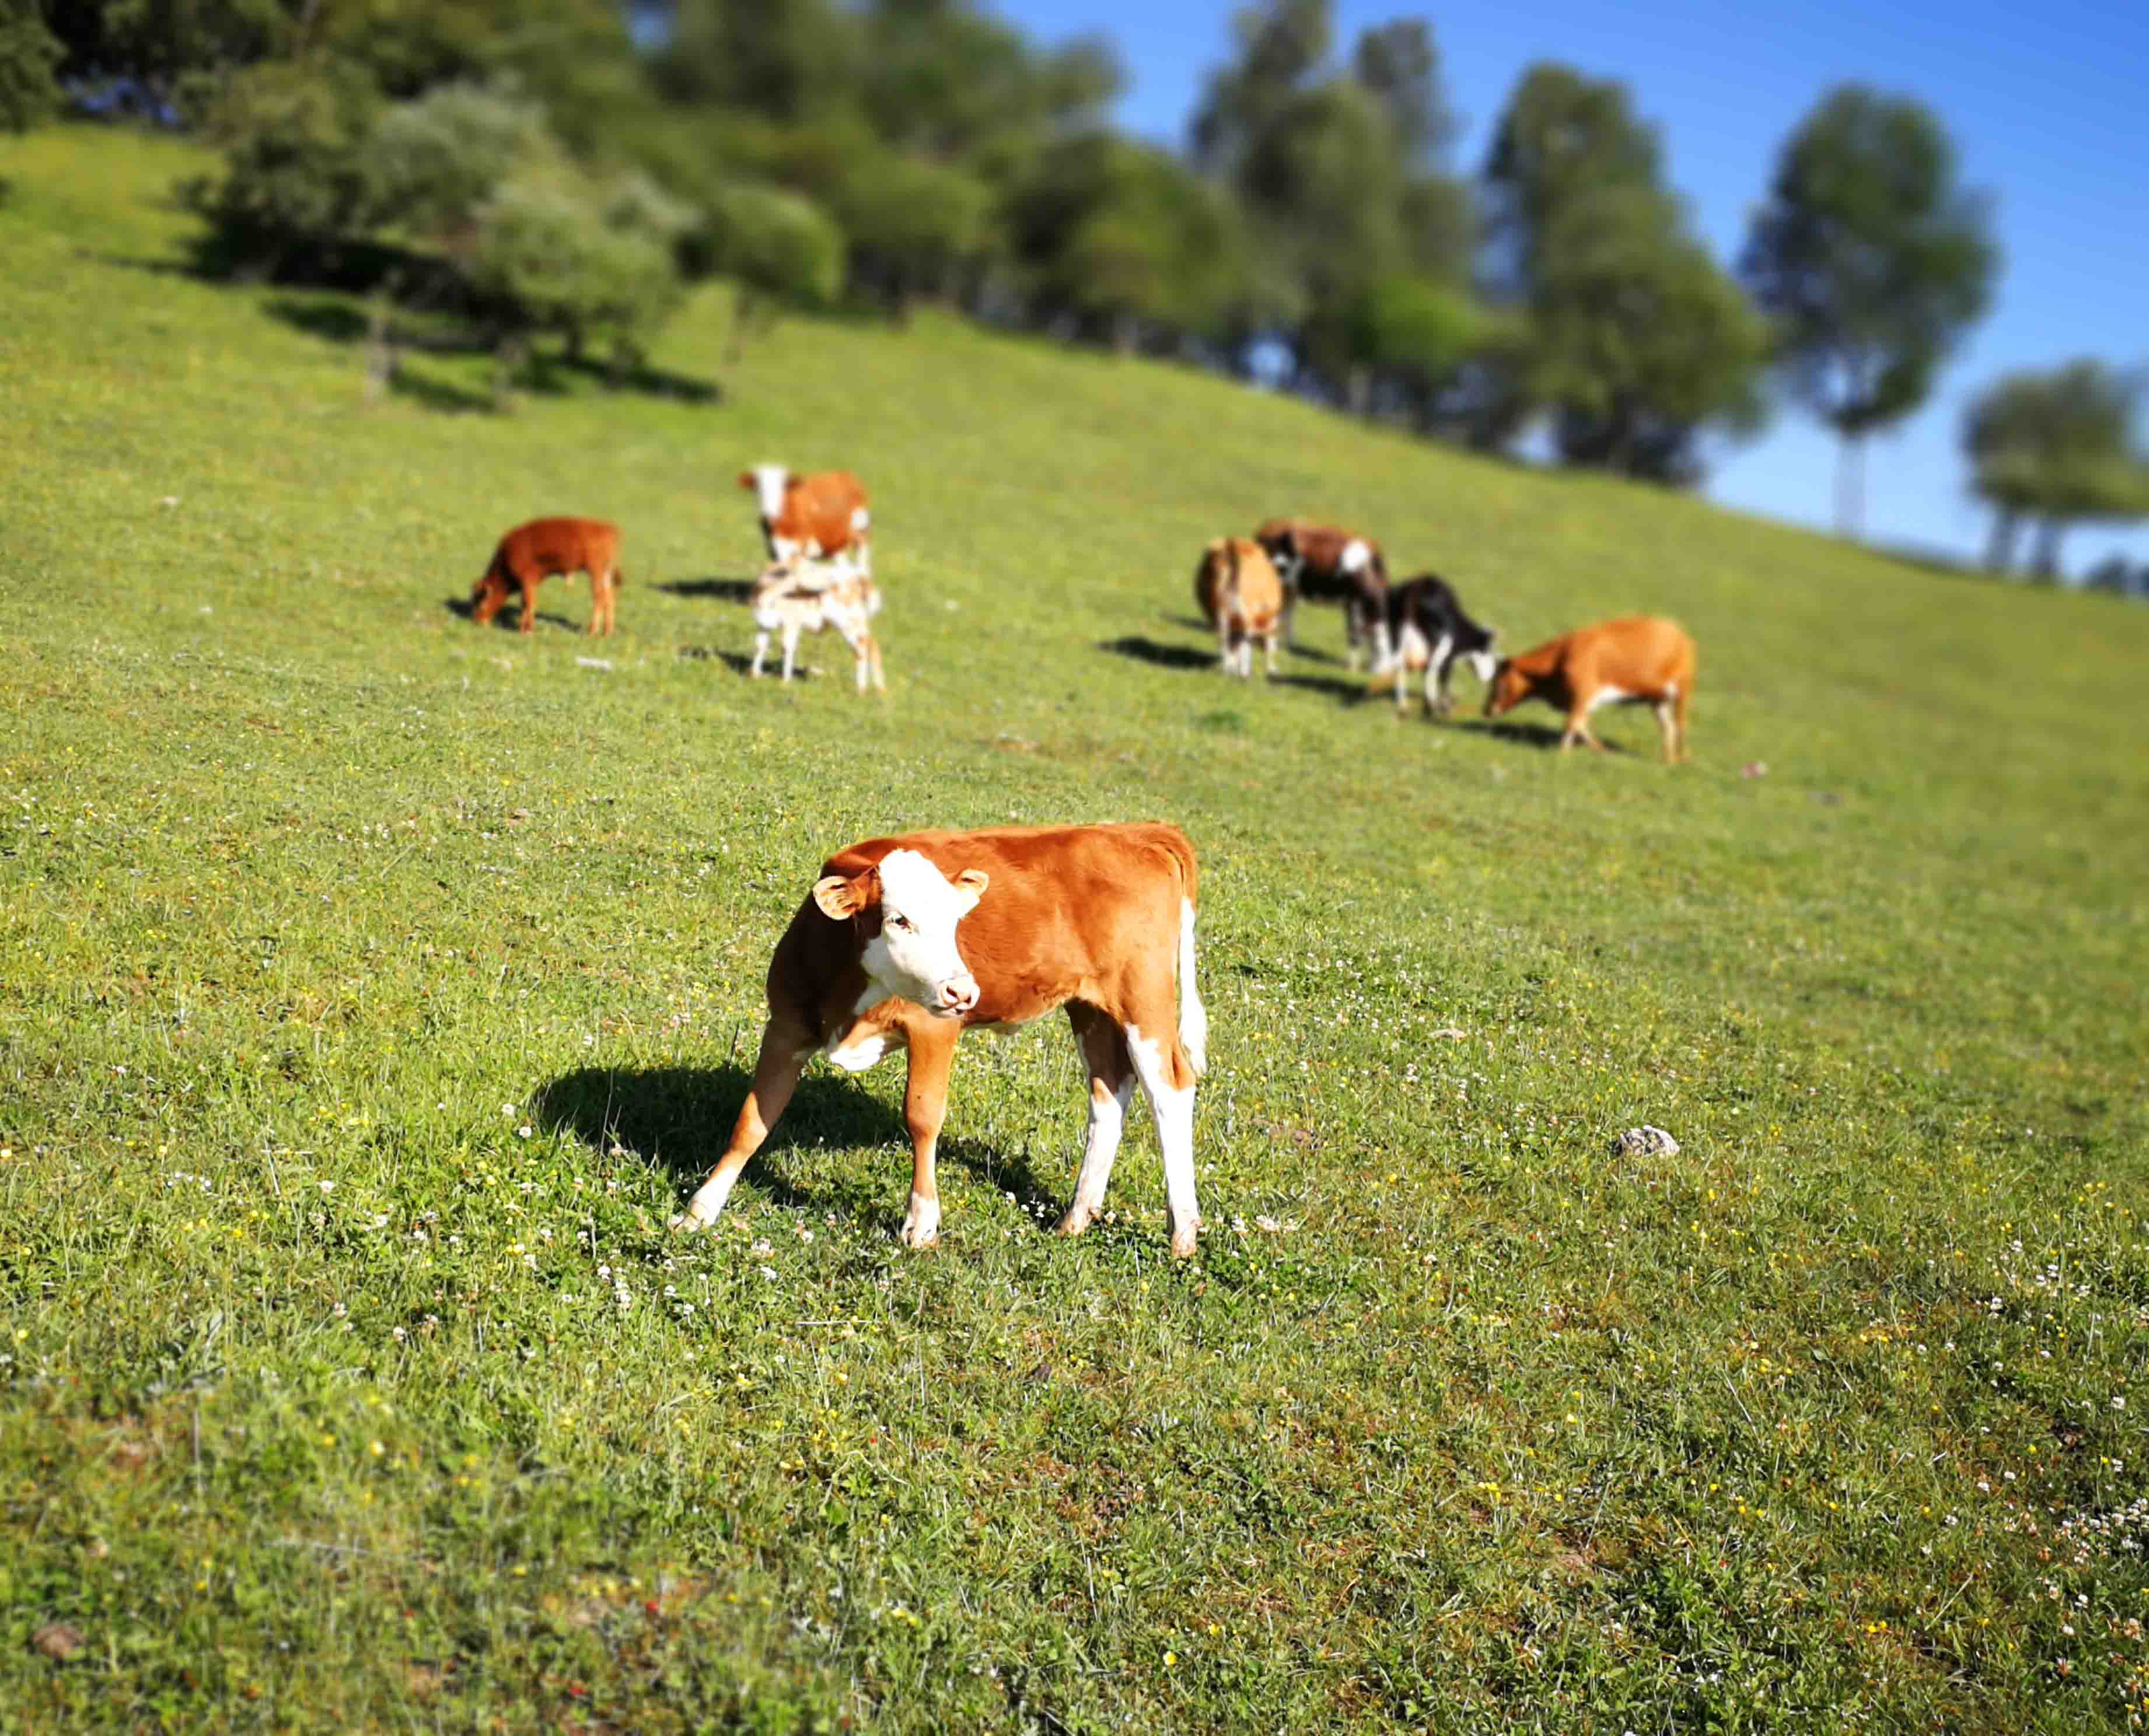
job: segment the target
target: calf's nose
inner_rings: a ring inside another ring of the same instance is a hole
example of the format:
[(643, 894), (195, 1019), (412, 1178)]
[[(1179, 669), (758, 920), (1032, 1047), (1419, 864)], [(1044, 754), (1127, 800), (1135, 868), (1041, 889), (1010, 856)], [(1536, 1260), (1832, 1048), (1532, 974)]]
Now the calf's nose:
[(974, 978), (967, 976), (945, 982), (939, 992), (942, 1008), (952, 1012), (966, 1012), (976, 1005), (979, 997), (979, 990)]

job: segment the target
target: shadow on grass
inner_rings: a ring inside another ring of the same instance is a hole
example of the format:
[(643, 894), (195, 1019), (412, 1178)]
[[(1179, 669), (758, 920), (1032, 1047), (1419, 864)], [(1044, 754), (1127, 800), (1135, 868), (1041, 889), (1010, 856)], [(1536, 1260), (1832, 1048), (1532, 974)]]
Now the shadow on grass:
[[(456, 306), (451, 290), (435, 286), (432, 302), (399, 300), (389, 324), (389, 339), (400, 356), (390, 389), (435, 409), (493, 410), (497, 407), (492, 396), (410, 374), (408, 353), (472, 356), (490, 354), (498, 328), (487, 323), (481, 310)], [(515, 389), (541, 396), (565, 396), (580, 379), (609, 389), (703, 406), (721, 401), (722, 389), (713, 381), (651, 366), (642, 360), (602, 359), (551, 351), (532, 353), (514, 375)], [(366, 312), (341, 294), (278, 295), (263, 304), (267, 315), (323, 341), (348, 346), (364, 341), (370, 328)], [(231, 273), (199, 267), (188, 274), (226, 282)]]
[(1171, 670), (1213, 671), (1218, 665), (1215, 652), (1160, 643), (1140, 635), (1126, 635), (1100, 645), (1100, 650)]
[[(678, 656), (686, 660), (720, 661), (740, 675), (752, 675), (752, 660), (748, 655), (717, 647), (687, 645), (680, 647)], [(803, 678), (808, 673), (802, 667), (794, 672), (795, 677)]]
[[(533, 1116), (549, 1131), (566, 1132), (601, 1151), (617, 1146), (666, 1171), (688, 1192), (701, 1183), (721, 1156), (752, 1080), (751, 1069), (733, 1061), (712, 1067), (671, 1066), (622, 1070), (583, 1067), (542, 1085), (533, 1096)], [(839, 1207), (863, 1217), (887, 1218), (892, 1231), (901, 1219), (891, 1204), (908, 1202), (908, 1136), (901, 1116), (848, 1075), (816, 1069), (807, 1072), (763, 1146), (747, 1164), (742, 1178), (779, 1206), (822, 1210)], [(1026, 1161), (977, 1140), (943, 1137), (939, 1158), (959, 1166), (999, 1193), (1014, 1193), (1027, 1210), (1058, 1208), (1057, 1195), (1043, 1187)], [(834, 1183), (803, 1190), (783, 1175), (781, 1158), (789, 1151), (822, 1146), (899, 1149)]]
[(660, 581), (650, 588), (685, 598), (706, 598), (742, 604), (751, 600), (754, 580), (711, 576), (698, 579)]
[[(1563, 730), (1561, 726), (1534, 722), (1515, 722), (1478, 720), (1466, 725), (1475, 733), (1541, 750), (1558, 750)], [(1616, 744), (1607, 744), (1611, 751), (1623, 752)]]
[[(618, 1146), (665, 1170), (689, 1187), (698, 1186), (721, 1156), (752, 1080), (751, 1070), (733, 1061), (713, 1067), (667, 1066), (637, 1069), (581, 1068), (541, 1086), (533, 1100), (534, 1114), (551, 1131), (567, 1132), (600, 1151)], [(769, 1162), (788, 1151), (817, 1145), (879, 1146), (908, 1141), (901, 1116), (846, 1075), (816, 1071), (804, 1076), (768, 1141), (747, 1167), (744, 1177), (781, 1205), (803, 1207), (828, 1204), (820, 1194), (802, 1192)]]
[[(519, 635), (520, 605), (511, 595), (508, 603), (489, 625), (494, 631)], [(585, 626), (558, 613), (540, 609), (534, 616), (535, 624), (582, 635), (585, 632)], [(450, 596), (443, 600), (446, 611), (466, 621), (472, 621), (476, 606), (468, 596)]]
[(1372, 695), (1361, 678), (1280, 673), (1269, 679), (1276, 685), (1291, 687), (1335, 698), (1342, 704), (1354, 705), (1365, 702)]

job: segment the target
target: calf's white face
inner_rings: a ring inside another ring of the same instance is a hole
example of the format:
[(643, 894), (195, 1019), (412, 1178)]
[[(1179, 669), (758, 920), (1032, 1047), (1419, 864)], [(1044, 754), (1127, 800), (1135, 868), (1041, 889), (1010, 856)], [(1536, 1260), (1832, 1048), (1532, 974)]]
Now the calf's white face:
[(961, 918), (976, 906), (989, 882), (984, 872), (968, 869), (950, 881), (923, 854), (899, 849), (853, 880), (830, 875), (816, 883), (813, 896), (823, 913), (838, 921), (879, 905), (879, 931), (863, 947), (861, 963), (873, 985), (944, 1016), (957, 1016), (977, 1005), (980, 991), (957, 949), (956, 930)]

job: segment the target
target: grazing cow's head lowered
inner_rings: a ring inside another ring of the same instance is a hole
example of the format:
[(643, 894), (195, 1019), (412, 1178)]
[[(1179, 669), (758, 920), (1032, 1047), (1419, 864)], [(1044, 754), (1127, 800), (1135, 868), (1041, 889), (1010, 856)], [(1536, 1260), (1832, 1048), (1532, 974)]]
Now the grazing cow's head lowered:
[(989, 881), (985, 872), (966, 869), (951, 882), (922, 853), (897, 849), (853, 878), (830, 875), (816, 882), (812, 896), (821, 911), (833, 921), (864, 918), (868, 936), (860, 961), (873, 984), (944, 1017), (968, 1012), (979, 1001), (979, 986), (962, 958), (956, 945), (957, 924), (977, 905)]
[(1501, 715), (1531, 695), (1533, 683), (1525, 672), (1515, 667), (1511, 658), (1501, 657), (1494, 665), (1492, 673), (1486, 685), (1483, 713), (1487, 718)]

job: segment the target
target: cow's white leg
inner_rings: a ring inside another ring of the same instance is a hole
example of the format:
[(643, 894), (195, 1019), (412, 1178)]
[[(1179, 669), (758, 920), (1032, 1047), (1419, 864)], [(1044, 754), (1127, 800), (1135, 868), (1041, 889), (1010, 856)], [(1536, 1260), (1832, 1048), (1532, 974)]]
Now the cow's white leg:
[(795, 655), (802, 630), (798, 622), (786, 622), (783, 630), (783, 660), (782, 680), (787, 683), (793, 680), (795, 661)]
[(1192, 1140), (1195, 1086), (1193, 1076), (1178, 1047), (1164, 1040), (1143, 1035), (1138, 1025), (1126, 1026), (1127, 1046), (1145, 1091), (1150, 1098), (1163, 1161), (1173, 1255), (1183, 1258), (1195, 1254), (1199, 1222)]
[(1069, 1003), (1066, 1011), (1089, 1075), (1089, 1120), (1085, 1150), (1072, 1202), (1056, 1229), (1063, 1236), (1078, 1235), (1089, 1227), (1100, 1212), (1122, 1137), (1127, 1107), (1131, 1101), (1137, 1076), (1119, 1028), (1100, 1011), (1079, 1003)]
[(772, 636), (768, 630), (762, 630), (757, 632), (754, 655), (750, 672), (752, 677), (757, 678), (762, 674), (763, 665)]
[(1428, 715), (1445, 715), (1452, 707), (1447, 687), (1453, 645), (1452, 635), (1443, 635), (1432, 649), (1427, 663), (1425, 680), (1425, 701)]

